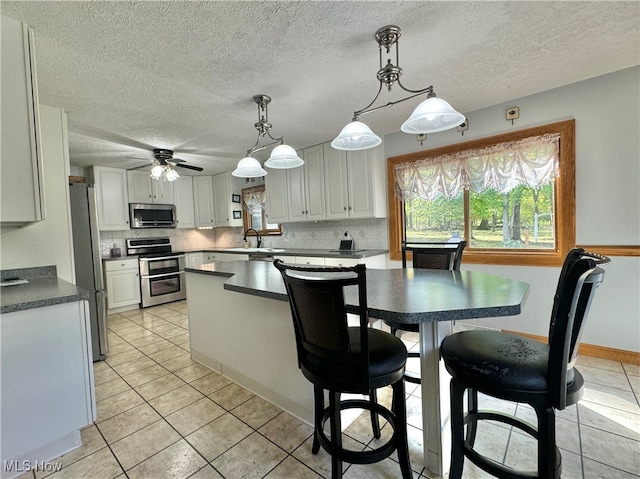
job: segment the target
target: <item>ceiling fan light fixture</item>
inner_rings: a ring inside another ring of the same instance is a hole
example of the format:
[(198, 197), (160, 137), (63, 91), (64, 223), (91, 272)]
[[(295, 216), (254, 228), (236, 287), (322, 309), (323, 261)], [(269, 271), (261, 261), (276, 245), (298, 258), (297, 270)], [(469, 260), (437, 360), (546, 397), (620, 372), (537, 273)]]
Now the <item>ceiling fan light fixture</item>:
[(282, 144), (277, 146), (272, 150), (270, 158), (265, 162), (264, 166), (274, 169), (287, 169), (301, 166), (305, 163), (298, 155), (295, 149), (288, 145)]
[(263, 169), (258, 161), (254, 157), (248, 156), (239, 161), (236, 169), (231, 174), (236, 177), (247, 178), (263, 177), (267, 175), (267, 171)]
[(413, 113), (401, 126), (401, 131), (411, 134), (435, 133), (457, 127), (465, 121), (465, 116), (458, 112), (446, 101), (434, 96), (430, 96), (416, 107)]
[(169, 182), (171, 182), (177, 180), (180, 176), (175, 169), (169, 166), (167, 166), (165, 172), (165, 180)]
[[(379, 29), (374, 36), (379, 48), (379, 69), (376, 76), (379, 83), (379, 89), (373, 100), (364, 108), (354, 112), (353, 119), (331, 143), (333, 148), (341, 150), (359, 150), (372, 148), (379, 145), (383, 141), (365, 125), (358, 121), (359, 116), (409, 100), (423, 94), (427, 94), (427, 99), (420, 104), (409, 118), (401, 125), (401, 131), (413, 134), (433, 133), (457, 127), (465, 121), (465, 116), (453, 109), (450, 104), (435, 97), (432, 86), (417, 90), (407, 89), (401, 82), (403, 70), (399, 65), (399, 50), (398, 43), (402, 32), (399, 26), (388, 25)], [(407, 97), (381, 105), (373, 107), (384, 88), (390, 92), (396, 82), (399, 88), (409, 93)], [(395, 60), (388, 58), (384, 62), (383, 55), (383, 50), (388, 56), (395, 44)]]
[(382, 142), (381, 138), (374, 133), (367, 125), (359, 121), (355, 120), (345, 126), (337, 137), (331, 142), (331, 146), (335, 149), (351, 151), (368, 149), (380, 145)]
[(155, 180), (159, 180), (162, 176), (164, 172), (164, 166), (158, 164), (152, 167), (150, 174), (151, 178)]

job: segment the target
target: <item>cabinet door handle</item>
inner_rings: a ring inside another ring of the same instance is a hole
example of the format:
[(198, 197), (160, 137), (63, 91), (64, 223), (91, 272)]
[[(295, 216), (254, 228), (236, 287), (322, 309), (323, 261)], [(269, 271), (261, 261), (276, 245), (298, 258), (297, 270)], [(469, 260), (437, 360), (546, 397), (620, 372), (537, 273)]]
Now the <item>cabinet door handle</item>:
[(352, 209), (352, 207), (350, 206), (348, 208), (350, 212)]
[(344, 209), (342, 210), (347, 211), (347, 207), (346, 206), (342, 208)]

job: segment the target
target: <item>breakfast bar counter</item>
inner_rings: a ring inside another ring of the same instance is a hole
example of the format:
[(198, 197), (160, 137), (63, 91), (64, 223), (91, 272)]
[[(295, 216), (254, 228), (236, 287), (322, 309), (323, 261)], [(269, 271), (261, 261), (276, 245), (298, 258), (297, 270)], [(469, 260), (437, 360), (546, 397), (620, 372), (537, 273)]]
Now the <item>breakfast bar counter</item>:
[[(313, 421), (313, 389), (298, 369), (290, 309), (281, 275), (271, 263), (239, 261), (207, 264), (186, 269), (192, 358), (210, 367), (309, 423)], [(449, 460), (448, 377), (439, 359), (439, 344), (452, 330), (452, 320), (518, 315), (528, 293), (528, 284), (479, 272), (409, 269), (367, 269), (367, 297), (370, 317), (420, 325), (420, 338), (423, 410), (424, 463), (433, 473), (440, 474), (447, 470)], [(345, 300), (354, 312), (358, 305), (356, 289), (346, 288)]]

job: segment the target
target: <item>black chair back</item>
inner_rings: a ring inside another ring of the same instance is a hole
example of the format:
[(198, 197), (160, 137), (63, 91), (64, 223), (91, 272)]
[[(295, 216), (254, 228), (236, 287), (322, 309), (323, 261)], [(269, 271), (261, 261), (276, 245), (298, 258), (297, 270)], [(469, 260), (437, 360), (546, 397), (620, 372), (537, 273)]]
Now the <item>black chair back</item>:
[(459, 271), (463, 252), (466, 246), (466, 241), (461, 241), (457, 243), (451, 242), (431, 243), (421, 242), (410, 242), (402, 241), (402, 262), (403, 268), (407, 268), (407, 252), (412, 252), (412, 268), (441, 269), (455, 271)]
[(577, 357), (580, 340), (587, 315), (597, 287), (601, 284), (604, 278), (604, 270), (598, 267), (599, 264), (605, 264), (609, 262), (608, 258), (588, 252), (580, 248), (575, 248), (569, 252), (563, 264), (554, 298), (550, 324), (548, 341), (549, 347), (548, 373), (549, 389), (551, 404), (557, 409), (564, 409), (566, 405), (566, 398), (568, 387), (574, 380), (573, 366)]
[[(369, 394), (368, 321), (366, 289), (366, 266), (361, 264), (353, 267), (308, 267), (285, 264), (280, 260), (276, 260), (273, 265), (281, 272), (289, 299), (294, 326), (299, 366), (305, 376), (314, 384), (330, 389), (329, 384), (325, 378), (330, 378), (330, 384), (335, 387), (336, 382), (342, 383), (345, 391)], [(359, 315), (359, 327), (349, 327), (344, 297), (344, 287), (354, 287), (358, 288), (359, 306), (357, 311), (348, 311)]]

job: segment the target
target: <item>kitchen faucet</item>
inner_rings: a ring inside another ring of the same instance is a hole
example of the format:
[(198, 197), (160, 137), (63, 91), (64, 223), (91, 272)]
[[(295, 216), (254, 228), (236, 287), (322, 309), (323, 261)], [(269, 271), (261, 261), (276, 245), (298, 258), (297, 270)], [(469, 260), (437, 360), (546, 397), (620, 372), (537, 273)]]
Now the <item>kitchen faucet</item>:
[(260, 234), (255, 229), (251, 228), (249, 228), (244, 232), (244, 236), (243, 239), (246, 243), (247, 239), (247, 233), (251, 231), (255, 232), (257, 240), (257, 248), (260, 248), (262, 240)]

